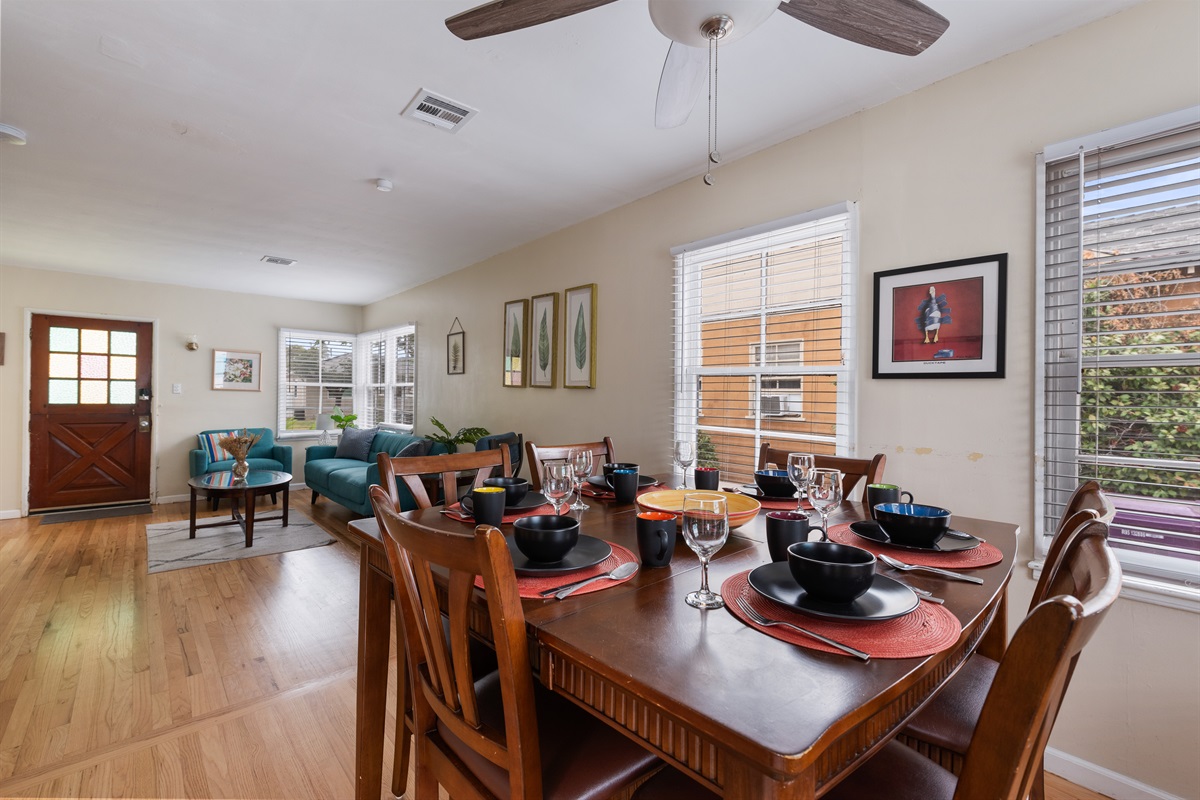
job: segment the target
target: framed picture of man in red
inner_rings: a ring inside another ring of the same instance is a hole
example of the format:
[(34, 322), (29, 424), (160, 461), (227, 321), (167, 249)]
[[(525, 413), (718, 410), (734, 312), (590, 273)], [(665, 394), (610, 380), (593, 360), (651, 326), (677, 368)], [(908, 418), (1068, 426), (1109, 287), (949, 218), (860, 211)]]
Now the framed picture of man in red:
[(873, 378), (943, 377), (1004, 377), (1004, 356), (1007, 253), (911, 267), (874, 273), (874, 326)]

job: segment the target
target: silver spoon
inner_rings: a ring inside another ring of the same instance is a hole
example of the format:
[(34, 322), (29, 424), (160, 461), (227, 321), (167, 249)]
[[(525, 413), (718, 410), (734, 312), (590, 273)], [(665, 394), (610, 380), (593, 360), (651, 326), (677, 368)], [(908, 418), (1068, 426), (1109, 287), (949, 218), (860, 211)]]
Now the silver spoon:
[(634, 562), (625, 562), (608, 573), (579, 581), (539, 593), (544, 597), (551, 595), (560, 600), (568, 596), (579, 589), (598, 581), (605, 580), (622, 580), (631, 576), (638, 570), (638, 564)]
[(881, 553), (876, 558), (894, 569), (905, 571), (922, 571), (936, 574), (949, 579), (959, 580), (975, 584), (984, 584), (983, 579), (947, 570), (919, 565), (908, 564)]

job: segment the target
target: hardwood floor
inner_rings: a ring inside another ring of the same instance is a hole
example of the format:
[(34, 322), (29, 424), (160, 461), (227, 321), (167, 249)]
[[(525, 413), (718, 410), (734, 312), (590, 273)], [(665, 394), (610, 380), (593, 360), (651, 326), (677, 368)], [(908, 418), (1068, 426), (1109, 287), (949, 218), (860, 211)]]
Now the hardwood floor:
[[(93, 798), (309, 798), (325, 800), (352, 798), (358, 567), (358, 551), (343, 539), (331, 546), (147, 575), (144, 525), (187, 518), (186, 504), (158, 505), (150, 515), (41, 526), (39, 519), (0, 520), (0, 797)], [(291, 505), (340, 538), (352, 513), (326, 501), (311, 507), (307, 492), (296, 492)], [(1051, 800), (1103, 800), (1100, 796), (1053, 777), (1047, 793)], [(390, 782), (394, 697), (389, 697), (384, 785)], [(380, 798), (393, 797), (381, 786)]]

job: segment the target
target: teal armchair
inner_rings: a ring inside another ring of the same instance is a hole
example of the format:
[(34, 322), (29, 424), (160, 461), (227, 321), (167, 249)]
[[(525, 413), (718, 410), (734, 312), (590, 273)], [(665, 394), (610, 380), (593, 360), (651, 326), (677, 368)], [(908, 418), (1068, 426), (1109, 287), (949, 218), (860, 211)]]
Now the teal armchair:
[[(275, 444), (273, 430), (268, 428), (247, 428), (252, 433), (262, 433), (262, 438), (248, 451), (247, 462), (251, 470), (271, 470), (292, 473), (292, 446)], [(235, 459), (227, 458), (219, 460), (211, 460), (208, 453), (203, 447), (197, 447), (189, 452), (189, 467), (190, 477), (196, 477), (204, 474), (231, 470)], [(242, 426), (201, 431), (201, 435), (243, 430)], [(212, 509), (217, 509), (218, 501), (214, 496), (212, 500)], [(272, 493), (272, 503), (277, 501), (276, 493)], [(221, 450), (221, 455), (229, 455)]]

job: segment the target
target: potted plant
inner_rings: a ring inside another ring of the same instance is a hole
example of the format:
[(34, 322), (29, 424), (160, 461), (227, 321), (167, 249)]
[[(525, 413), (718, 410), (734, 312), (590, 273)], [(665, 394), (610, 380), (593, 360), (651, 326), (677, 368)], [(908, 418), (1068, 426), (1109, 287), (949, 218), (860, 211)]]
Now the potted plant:
[(358, 415), (352, 413), (348, 414), (343, 413), (340, 407), (335, 409), (336, 413), (329, 414), (338, 429), (344, 430), (347, 428), (353, 428), (357, 426), (354, 423)]
[(473, 444), (483, 437), (489, 435), (489, 431), (481, 427), (464, 427), (453, 433), (440, 421), (435, 417), (431, 417), (430, 422), (440, 431), (426, 435), (426, 439), (443, 444), (450, 453), (457, 453), (460, 444)]

